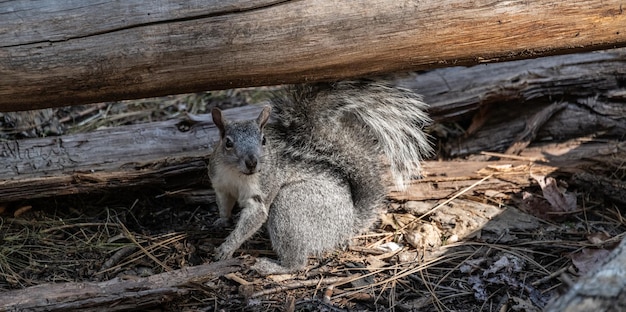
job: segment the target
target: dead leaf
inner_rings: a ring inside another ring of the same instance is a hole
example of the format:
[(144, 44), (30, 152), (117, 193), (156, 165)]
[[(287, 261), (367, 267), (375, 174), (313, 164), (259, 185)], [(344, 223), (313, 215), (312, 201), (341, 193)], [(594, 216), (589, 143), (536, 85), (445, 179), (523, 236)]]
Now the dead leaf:
[(434, 225), (426, 223), (421, 225), (418, 229), (406, 231), (405, 238), (408, 243), (415, 248), (420, 250), (424, 248), (430, 250), (440, 247), (442, 244), (441, 237), (441, 233), (437, 226), (432, 226)]
[(403, 214), (393, 214), (393, 217), (396, 223), (397, 224), (402, 228), (406, 227), (408, 225), (416, 219), (414, 215), (407, 213)]
[(585, 248), (578, 252), (570, 255), (572, 262), (577, 269), (579, 274), (583, 275), (592, 270), (600, 264), (610, 255), (610, 251), (603, 249)]
[(423, 296), (425, 297), (418, 298), (411, 300), (404, 300), (401, 304), (408, 309), (405, 310), (415, 311), (419, 311), (423, 308), (429, 305), (433, 304), (433, 300), (431, 296)]
[[(333, 293), (334, 287), (334, 285), (329, 285), (324, 292), (323, 298), (323, 302), (327, 304), (328, 304), (331, 302), (331, 298)], [(291, 311), (294, 311), (295, 307), (295, 305), (292, 310), (291, 308)], [(295, 299), (294, 297), (291, 298)]]
[(481, 269), (481, 265), (487, 260), (484, 258), (477, 258), (479, 259), (475, 259), (464, 261), (464, 262), (459, 268), (460, 272), (464, 273), (468, 273), (470, 274), (479, 269)]
[[(528, 213), (525, 213), (514, 207), (506, 207), (500, 214), (493, 217), (493, 219), (482, 227), (481, 237), (486, 241), (491, 242), (497, 241), (503, 243), (517, 239), (517, 237), (510, 232), (517, 232), (532, 231), (538, 228), (540, 223), (537, 218)], [(519, 205), (521, 209), (525, 208), (523, 205)], [(529, 212), (527, 208), (525, 211)]]
[(415, 251), (408, 250), (404, 250), (397, 254), (397, 258), (399, 263), (403, 263), (412, 262), (418, 260), (419, 254)]
[(483, 276), (486, 276), (490, 274), (494, 274), (500, 271), (503, 271), (508, 273), (519, 272), (523, 270), (525, 264), (524, 260), (514, 255), (508, 254), (503, 255), (495, 262), (489, 267), (489, 269), (484, 271)]
[(544, 198), (550, 203), (553, 209), (552, 212), (570, 212), (576, 210), (576, 196), (572, 194), (560, 189), (555, 179), (551, 177), (544, 176), (531, 174), (531, 175), (539, 184), (542, 190)]
[(384, 261), (379, 259), (378, 257), (373, 256), (369, 256), (366, 258), (367, 266), (365, 266), (369, 269), (377, 269), (382, 268), (388, 265), (388, 263)]
[(411, 214), (386, 213), (380, 216), (381, 223), (381, 227), (385, 227), (388, 226), (395, 230), (399, 230), (417, 218)]
[(467, 282), (471, 285), (473, 290), (474, 290), (474, 297), (478, 300), (482, 302), (487, 301), (489, 297), (488, 294), (485, 284), (481, 277), (477, 275), (473, 275), (468, 278)]
[(403, 246), (398, 244), (394, 242), (387, 242), (376, 247), (376, 248), (385, 252), (395, 252), (403, 248)]
[(454, 234), (452, 235), (446, 239), (446, 244), (452, 244), (458, 242), (460, 239), (458, 235)]
[(522, 194), (522, 200), (518, 208), (536, 217), (543, 219), (552, 219), (557, 216), (547, 214), (552, 210), (551, 206), (549, 202), (543, 198), (538, 197), (531, 193), (524, 191)]
[(389, 213), (385, 213), (380, 216), (380, 220), (381, 228), (388, 226), (393, 227), (391, 228), (396, 229), (397, 226), (393, 217), (393, 214)]

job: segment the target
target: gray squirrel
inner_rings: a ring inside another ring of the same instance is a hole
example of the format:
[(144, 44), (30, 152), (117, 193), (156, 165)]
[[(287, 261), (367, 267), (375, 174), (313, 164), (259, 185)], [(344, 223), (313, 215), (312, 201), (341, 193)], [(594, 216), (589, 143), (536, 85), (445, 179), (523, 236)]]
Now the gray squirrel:
[[(237, 202), (242, 209), (235, 228), (216, 251), (215, 259), (229, 259), (242, 244), (266, 224), (278, 261), (259, 257), (252, 268), (263, 275), (296, 272), (306, 266), (308, 257), (343, 245), (354, 235), (370, 227), (383, 207), (386, 188), (385, 178), (389, 164), (396, 187), (403, 189), (405, 180), (420, 174), (420, 162), (424, 156), (431, 154), (432, 149), (422, 129), (431, 121), (425, 112), (427, 106), (420, 96), (411, 91), (373, 80), (307, 84), (290, 87), (289, 96), (273, 99), (271, 108), (266, 106), (256, 120), (228, 121), (217, 107), (212, 110), (212, 118), (221, 136), (209, 160), (209, 176), (215, 190), (221, 221), (230, 220), (233, 207)], [(271, 113), (275, 122), (267, 123)]]

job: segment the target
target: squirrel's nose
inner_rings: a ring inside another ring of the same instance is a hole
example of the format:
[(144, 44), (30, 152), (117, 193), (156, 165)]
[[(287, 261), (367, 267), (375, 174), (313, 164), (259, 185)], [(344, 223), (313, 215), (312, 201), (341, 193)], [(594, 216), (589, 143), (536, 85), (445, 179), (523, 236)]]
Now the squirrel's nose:
[(251, 172), (255, 171), (258, 163), (257, 157), (255, 156), (251, 156), (245, 160), (245, 164), (248, 170), (253, 171)]

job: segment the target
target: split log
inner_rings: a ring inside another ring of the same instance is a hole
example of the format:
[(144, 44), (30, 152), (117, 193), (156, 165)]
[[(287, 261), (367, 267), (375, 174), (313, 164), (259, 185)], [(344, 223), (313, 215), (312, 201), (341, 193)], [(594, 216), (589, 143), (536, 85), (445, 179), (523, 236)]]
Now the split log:
[(0, 293), (0, 311), (122, 311), (146, 308), (164, 303), (188, 294), (195, 284), (199, 284), (236, 271), (240, 270), (240, 261), (236, 259), (223, 261), (185, 268), (179, 270), (158, 274), (143, 278), (139, 277), (128, 279), (117, 278), (103, 282), (76, 282), (38, 285), (23, 289)]
[(446, 142), (441, 151), (443, 155), (451, 157), (463, 156), (483, 151), (504, 151), (513, 144), (515, 140), (542, 111), (552, 107), (567, 106), (554, 112), (551, 117), (539, 126), (535, 141), (552, 141), (584, 136), (602, 132), (620, 139), (626, 132), (626, 104), (624, 81), (626, 81), (626, 49), (618, 49), (603, 53), (578, 54), (565, 57), (550, 57), (468, 67), (459, 67), (440, 69), (403, 79), (398, 83), (424, 95), (426, 102), (431, 104), (430, 114), (438, 122), (473, 120), (465, 133)]
[(626, 49), (614, 49), (591, 53), (584, 53), (561, 56), (544, 57), (533, 59), (487, 64), (469, 67), (459, 66), (439, 69), (427, 72), (417, 73), (398, 81), (399, 85), (406, 87), (424, 95), (426, 102), (431, 104), (430, 113), (436, 121), (458, 120), (473, 116), (486, 106), (505, 105), (510, 107), (516, 104), (529, 102), (543, 98), (549, 98), (549, 102), (561, 100), (574, 101), (594, 96), (599, 92), (602, 97), (625, 100), (623, 82), (626, 78)]
[[(496, 160), (487, 159), (477, 160), (452, 161), (440, 162), (428, 161), (423, 164), (425, 178), (412, 181), (406, 192), (390, 192), (389, 197), (397, 201), (418, 201), (447, 199), (454, 194), (473, 185), (488, 175), (493, 177), (473, 187), (470, 194), (475, 195), (484, 194), (488, 191), (498, 190), (501, 194), (518, 194), (525, 188), (531, 185), (531, 175), (548, 175), (559, 174), (571, 178), (581, 186), (578, 175), (587, 176), (587, 180), (607, 175), (620, 168), (621, 162), (615, 160), (626, 159), (626, 144), (619, 141), (590, 142), (584, 139), (575, 139), (567, 142), (544, 144), (525, 149), (518, 157), (512, 157), (502, 154), (485, 153), (489, 156), (501, 156)], [(606, 193), (611, 200), (622, 202), (623, 198), (614, 188), (596, 189), (597, 194)], [(622, 186), (621, 192), (626, 190), (621, 182)]]
[[(436, 121), (445, 122), (485, 115), (481, 113), (485, 106), (506, 111), (505, 117), (494, 115), (488, 126), (470, 133), (475, 136), (452, 141), (443, 146), (449, 154), (462, 155), (483, 150), (504, 151), (525, 128), (526, 121), (532, 118), (529, 114), (550, 104), (553, 99), (565, 97), (569, 104), (546, 123), (538, 133), (538, 138), (574, 138), (602, 131), (615, 134), (614, 140), (622, 139), (626, 126), (624, 99), (614, 95), (622, 88), (621, 82), (626, 81), (626, 50), (621, 49), (600, 53), (589, 53), (577, 55), (548, 57), (543, 59), (490, 64), (467, 68), (462, 67), (441, 69), (404, 79), (398, 82), (425, 94), (426, 101), (432, 104), (431, 112)], [(181, 188), (186, 185), (201, 183), (206, 178), (205, 163), (212, 144), (219, 135), (211, 122), (192, 123), (188, 120), (171, 120), (163, 122), (126, 126), (85, 133), (53, 137), (0, 142), (0, 158), (3, 164), (0, 168), (0, 197), (4, 201), (72, 194), (122, 187), (148, 185), (162, 185), (164, 190)], [(226, 111), (237, 118), (255, 118), (260, 108), (246, 107)], [(591, 145), (587, 142), (568, 152), (583, 151), (598, 153), (603, 150), (596, 145), (587, 150)], [(472, 138), (476, 147), (471, 148), (461, 143)], [(539, 102), (532, 111), (527, 104)], [(572, 164), (560, 163), (564, 171)], [(604, 145), (608, 151), (612, 145), (610, 141)], [(578, 164), (590, 164), (579, 159)], [(566, 153), (554, 151), (555, 155)]]
[(551, 1), (471, 1), (461, 0), (396, 2), (392, 0), (348, 1), (259, 1), (239, 0), (217, 1), (65, 1), (49, 0), (36, 2), (11, 0), (0, 3), (0, 112), (193, 92), (210, 89), (265, 85), (336, 79), (374, 74), (458, 65), (466, 65), (626, 46), (626, 18), (621, 0)]

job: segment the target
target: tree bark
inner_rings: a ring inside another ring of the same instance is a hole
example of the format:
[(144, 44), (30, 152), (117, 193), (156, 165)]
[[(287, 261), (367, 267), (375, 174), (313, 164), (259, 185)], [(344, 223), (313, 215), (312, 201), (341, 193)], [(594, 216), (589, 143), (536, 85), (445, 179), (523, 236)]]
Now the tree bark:
[(626, 18), (621, 0), (557, 1), (472, 1), (460, 0), (399, 2), (395, 1), (254, 1), (238, 0), (198, 2), (176, 1), (63, 1), (49, 0), (36, 2), (9, 0), (0, 4), (0, 111), (11, 111), (192, 92), (214, 89), (339, 79), (373, 74), (492, 62), (626, 46)]
[[(504, 151), (514, 143), (527, 140), (517, 137), (527, 131), (534, 132), (534, 142), (560, 140), (602, 133), (618, 138), (626, 134), (626, 102), (624, 82), (626, 78), (626, 49), (617, 49), (599, 53), (585, 53), (566, 56), (547, 57), (533, 60), (524, 60), (469, 67), (457, 67), (440, 69), (402, 79), (398, 83), (424, 95), (426, 103), (431, 104), (430, 115), (440, 123), (472, 120), (462, 136), (452, 136), (446, 141), (446, 132), (440, 135), (445, 141), (439, 154), (451, 157), (465, 156), (483, 151)], [(543, 110), (555, 112), (543, 122), (535, 124)], [(560, 107), (565, 106), (559, 110), (551, 109)], [(529, 128), (533, 123), (535, 128)]]

